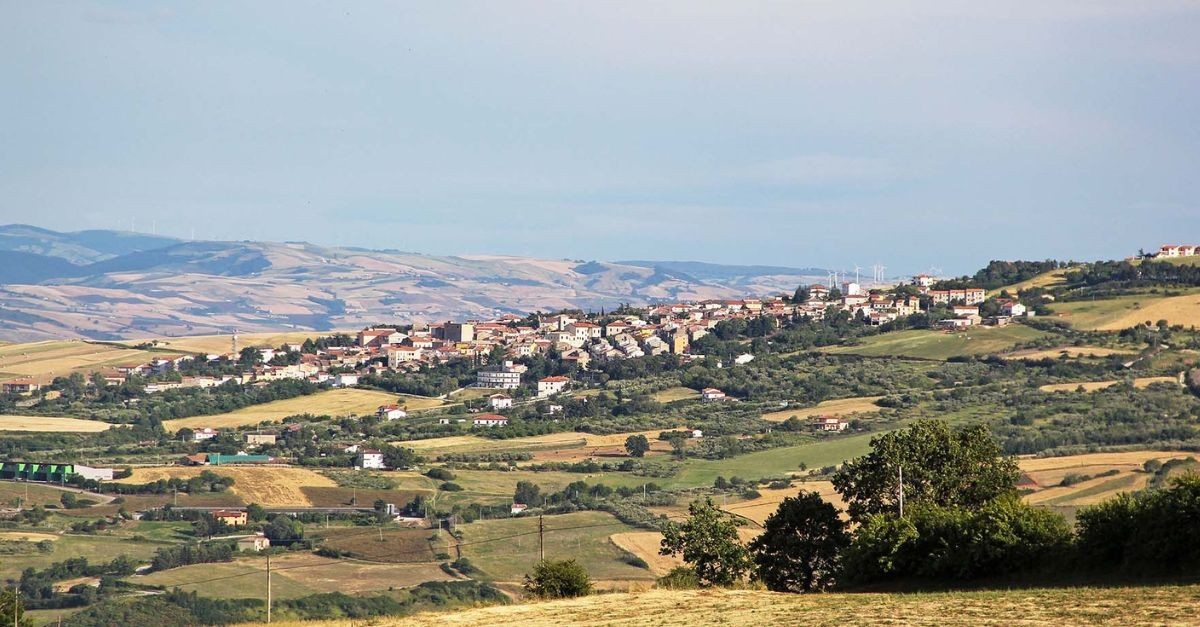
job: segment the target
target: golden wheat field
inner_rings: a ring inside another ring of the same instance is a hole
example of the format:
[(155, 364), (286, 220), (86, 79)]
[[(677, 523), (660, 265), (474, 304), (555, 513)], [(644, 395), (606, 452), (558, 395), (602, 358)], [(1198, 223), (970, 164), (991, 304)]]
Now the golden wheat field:
[(340, 416), (373, 414), (380, 405), (405, 404), (416, 410), (438, 405), (441, 401), (419, 397), (402, 397), (395, 394), (377, 391), (351, 388), (339, 388), (318, 392), (314, 394), (276, 401), (248, 407), (224, 414), (191, 417), (165, 421), (164, 426), (169, 432), (184, 428), (223, 428), (256, 425), (263, 422), (277, 422), (289, 416), (306, 413), (316, 415)]
[(1088, 330), (1111, 331), (1121, 330), (1148, 322), (1152, 324), (1164, 319), (1170, 323), (1186, 326), (1200, 326), (1200, 293), (1182, 295), (1166, 297), (1153, 294), (1138, 294), (1091, 301), (1073, 301), (1054, 304), (1052, 308), (1056, 316), (1077, 328)]
[[(753, 590), (712, 589), (681, 591), (662, 590), (594, 595), (576, 599), (475, 608), (453, 612), (429, 612), (403, 617), (370, 619), (370, 625), (425, 627), (493, 627), (497, 625), (519, 625), (523, 627), (545, 627), (565, 625), (588, 627), (638, 625), (693, 627), (700, 625), (805, 625), (843, 627), (847, 625), (996, 626), (1027, 625), (1192, 625), (1200, 623), (1195, 610), (1200, 604), (1200, 585), (1178, 586), (1031, 589), (897, 594), (873, 593), (787, 594)], [(280, 626), (361, 627), (362, 621), (342, 620), (297, 623), (279, 622)]]
[[(1073, 383), (1052, 384), (1040, 386), (1038, 389), (1044, 392), (1074, 391), (1082, 387), (1084, 391), (1090, 392), (1107, 388), (1118, 384), (1120, 381), (1111, 380), (1113, 381), (1104, 381)], [(1179, 383), (1178, 377), (1164, 376), (1158, 377), (1147, 377), (1137, 378), (1133, 380), (1134, 387), (1143, 388), (1155, 383)]]
[[(128, 344), (134, 345), (146, 342), (154, 342), (157, 347), (170, 349), (188, 353), (223, 354), (230, 352), (232, 338), (230, 334), (180, 337), (152, 337), (129, 341)], [(238, 348), (255, 347), (277, 348), (284, 344), (301, 344), (305, 340), (331, 335), (334, 331), (321, 332), (315, 331), (299, 331), (295, 332), (269, 333), (238, 333)]]
[(91, 433), (103, 431), (112, 428), (111, 424), (99, 421), (60, 417), (13, 415), (0, 415), (0, 431), (50, 432)]
[[(1123, 492), (1133, 492), (1145, 488), (1151, 475), (1141, 470), (1145, 462), (1152, 459), (1162, 462), (1172, 459), (1197, 455), (1193, 453), (1175, 451), (1133, 451), (1113, 453), (1102, 453), (1046, 458), (1023, 458), (1018, 461), (1020, 469), (1039, 486), (1024, 497), (1027, 502), (1036, 505), (1086, 506), (1101, 502)], [(1069, 474), (1090, 478), (1065, 486), (1060, 484)]]
[(89, 373), (107, 367), (128, 363), (143, 363), (158, 357), (167, 357), (172, 354), (165, 352), (154, 352), (105, 344), (97, 344), (76, 340), (64, 340), (2, 345), (0, 349), (0, 380), (28, 377), (47, 383), (57, 376), (63, 376), (76, 372)]
[(802, 420), (819, 416), (841, 416), (859, 413), (877, 412), (880, 408), (876, 403), (883, 396), (865, 396), (831, 400), (822, 402), (813, 407), (789, 409), (768, 413), (762, 416), (763, 420), (782, 422), (794, 416)]
[(277, 466), (220, 466), (198, 467), (168, 466), (135, 468), (131, 476), (117, 481), (125, 483), (146, 483), (174, 477), (191, 478), (206, 470), (232, 477), (235, 482), (230, 490), (247, 503), (257, 503), (264, 506), (313, 506), (312, 502), (300, 488), (305, 487), (336, 487), (336, 482), (309, 469)]

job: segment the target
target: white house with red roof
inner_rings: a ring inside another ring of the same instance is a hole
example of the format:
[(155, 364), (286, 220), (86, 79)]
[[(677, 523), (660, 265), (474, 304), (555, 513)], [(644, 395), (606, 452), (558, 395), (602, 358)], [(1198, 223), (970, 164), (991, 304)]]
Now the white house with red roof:
[(538, 380), (538, 398), (544, 398), (558, 394), (565, 390), (572, 380), (568, 377), (562, 376), (549, 376)]
[(726, 400), (727, 396), (723, 391), (715, 388), (704, 388), (701, 393), (702, 402), (714, 402)]
[(509, 419), (502, 415), (490, 413), (485, 413), (475, 417), (472, 421), (472, 427), (503, 427), (508, 425)]
[(390, 405), (380, 406), (377, 410), (376, 414), (379, 418), (387, 420), (394, 420), (408, 417), (406, 411), (399, 406), (400, 405)]
[(490, 396), (488, 398), (489, 407), (496, 410), (500, 410), (510, 408), (513, 406), (513, 398), (505, 394), (498, 393)]

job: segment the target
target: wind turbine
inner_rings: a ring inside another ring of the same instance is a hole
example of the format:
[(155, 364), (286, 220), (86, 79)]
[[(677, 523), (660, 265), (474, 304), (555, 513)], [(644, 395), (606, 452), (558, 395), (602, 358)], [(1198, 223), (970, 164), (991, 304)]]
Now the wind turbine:
[(857, 264), (854, 265), (854, 270), (856, 278), (855, 283), (860, 283), (860, 273), (861, 267)]

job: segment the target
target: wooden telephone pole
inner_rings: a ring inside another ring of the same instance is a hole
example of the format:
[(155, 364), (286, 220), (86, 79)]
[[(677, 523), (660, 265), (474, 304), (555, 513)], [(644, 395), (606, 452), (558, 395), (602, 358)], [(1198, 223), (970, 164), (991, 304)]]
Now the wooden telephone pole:
[(539, 551), (540, 561), (545, 562), (544, 543), (544, 520), (542, 515), (539, 515), (538, 523), (539, 545)]
[(271, 573), (271, 557), (268, 552), (267, 559), (267, 567), (266, 571), (267, 577), (267, 617), (266, 622), (270, 624), (272, 616), (272, 606)]

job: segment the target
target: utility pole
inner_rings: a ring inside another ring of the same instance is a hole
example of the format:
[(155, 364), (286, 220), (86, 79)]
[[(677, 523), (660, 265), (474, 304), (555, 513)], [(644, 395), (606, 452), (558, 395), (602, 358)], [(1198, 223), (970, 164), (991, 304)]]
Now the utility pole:
[(272, 596), (271, 583), (271, 556), (268, 552), (267, 559), (267, 623), (271, 623)]
[(542, 515), (539, 515), (538, 523), (539, 543), (539, 549), (540, 561), (545, 562), (544, 545), (544, 520)]
[(898, 482), (899, 486), (899, 515), (902, 519), (904, 516), (904, 496), (903, 473), (902, 465), (899, 469), (899, 478)]
[(13, 618), (13, 627), (19, 627), (18, 616), (19, 618), (19, 597), (20, 589), (19, 584), (14, 584)]

